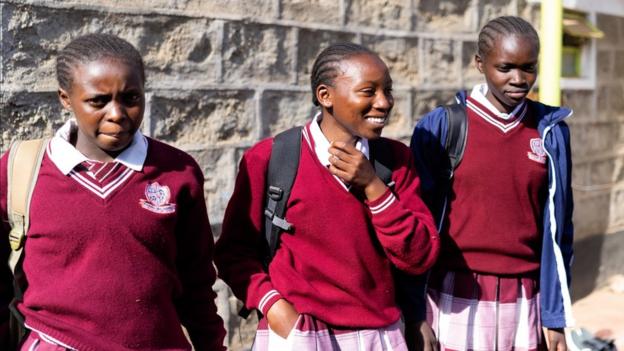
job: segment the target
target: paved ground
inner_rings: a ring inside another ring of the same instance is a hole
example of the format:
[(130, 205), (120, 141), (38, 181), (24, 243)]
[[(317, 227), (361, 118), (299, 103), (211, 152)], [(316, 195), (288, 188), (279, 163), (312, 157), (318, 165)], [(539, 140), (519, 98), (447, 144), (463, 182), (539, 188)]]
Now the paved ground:
[(624, 351), (624, 276), (620, 275), (612, 278), (608, 286), (597, 290), (584, 298), (574, 303), (573, 308), (578, 327), (583, 327), (598, 336), (604, 339), (616, 339), (617, 350)]

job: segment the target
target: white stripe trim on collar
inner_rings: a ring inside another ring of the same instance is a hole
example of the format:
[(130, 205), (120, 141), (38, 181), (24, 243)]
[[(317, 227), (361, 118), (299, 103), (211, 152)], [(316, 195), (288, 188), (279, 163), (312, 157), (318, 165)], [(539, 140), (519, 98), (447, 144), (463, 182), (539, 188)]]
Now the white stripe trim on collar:
[[(59, 129), (49, 143), (47, 151), (48, 155), (52, 161), (63, 174), (68, 175), (78, 164), (90, 160), (81, 153), (68, 141), (71, 133), (78, 128), (75, 120), (69, 120)], [(141, 171), (147, 155), (148, 140), (139, 130), (134, 135), (131, 144), (120, 154), (115, 158), (115, 162), (118, 162), (135, 171)]]
[(470, 97), (478, 102), (483, 106), (491, 113), (497, 116), (502, 119), (507, 120), (513, 119), (516, 115), (526, 103), (526, 101), (523, 101), (515, 107), (513, 111), (509, 113), (501, 112), (488, 100), (486, 96), (489, 89), (486, 83), (482, 83), (484, 84), (479, 84), (474, 87), (471, 92)]
[(518, 118), (511, 123), (504, 123), (494, 118), (489, 114), (481, 109), (475, 104), (468, 100), (467, 103), (467, 107), (474, 111), (477, 115), (481, 117), (486, 121), (493, 125), (505, 133), (507, 133), (512, 130), (521, 123), (526, 114), (527, 109), (523, 110)]

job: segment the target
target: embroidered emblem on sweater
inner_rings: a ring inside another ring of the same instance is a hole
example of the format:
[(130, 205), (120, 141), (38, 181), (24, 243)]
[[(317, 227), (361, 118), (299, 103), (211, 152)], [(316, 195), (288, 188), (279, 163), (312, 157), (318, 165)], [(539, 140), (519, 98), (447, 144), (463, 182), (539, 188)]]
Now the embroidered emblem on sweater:
[(526, 153), (529, 159), (539, 163), (544, 164), (546, 163), (546, 154), (545, 149), (544, 149), (542, 140), (539, 138), (534, 138), (530, 139), (530, 145), (531, 151)]
[(141, 199), (140, 204), (143, 208), (156, 213), (164, 214), (171, 213), (175, 212), (176, 204), (169, 204), (170, 196), (171, 196), (169, 186), (162, 186), (157, 182), (151, 183), (146, 186), (145, 193), (146, 199)]

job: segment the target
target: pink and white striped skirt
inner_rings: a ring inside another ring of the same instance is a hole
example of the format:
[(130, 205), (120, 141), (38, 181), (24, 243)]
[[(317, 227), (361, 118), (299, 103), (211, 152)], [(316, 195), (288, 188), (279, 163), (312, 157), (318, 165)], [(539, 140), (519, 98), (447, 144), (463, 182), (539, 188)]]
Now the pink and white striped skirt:
[(352, 330), (333, 328), (309, 315), (301, 314), (294, 327), (286, 338), (282, 338), (271, 330), (264, 317), (259, 323), (252, 351), (346, 351), (407, 351), (407, 347), (401, 330), (399, 321), (385, 328)]
[(428, 286), (427, 320), (432, 327), (440, 344), (440, 350), (505, 350), (526, 351), (541, 350), (543, 339), (539, 311), (539, 289), (537, 279), (522, 277), (503, 277), (466, 272), (432, 272)]

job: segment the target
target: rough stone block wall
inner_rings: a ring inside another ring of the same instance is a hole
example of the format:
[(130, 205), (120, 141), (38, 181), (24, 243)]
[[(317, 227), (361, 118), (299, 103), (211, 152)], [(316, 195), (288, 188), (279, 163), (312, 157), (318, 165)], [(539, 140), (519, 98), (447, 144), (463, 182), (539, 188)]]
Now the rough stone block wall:
[[(238, 161), (245, 149), (261, 139), (309, 119), (314, 111), (309, 90), (309, 75), (312, 62), (320, 50), (330, 43), (338, 41), (357, 41), (379, 52), (390, 68), (395, 84), (396, 107), (384, 134), (407, 142), (417, 118), (437, 105), (450, 102), (456, 90), (470, 87), (481, 79), (473, 64), (478, 29), (491, 18), (505, 14), (535, 18), (535, 8), (521, 0), (133, 0), (3, 0), (0, 4), (1, 49), (0, 151), (5, 150), (13, 139), (51, 135), (70, 115), (62, 110), (56, 96), (54, 60), (61, 48), (78, 35), (93, 32), (117, 34), (133, 43), (145, 57), (147, 75), (147, 102), (143, 133), (187, 150), (198, 161), (206, 175), (205, 191), (209, 214), (217, 236), (225, 207), (232, 191)], [(581, 186), (609, 184), (596, 191), (577, 190), (577, 227), (581, 233), (600, 233), (606, 229), (624, 226), (624, 216), (617, 204), (624, 200), (624, 135), (622, 99), (624, 70), (623, 19), (601, 16), (598, 25), (612, 26), (616, 34), (601, 41), (599, 55), (599, 91), (566, 93), (566, 102), (577, 109), (572, 125), (575, 160), (575, 182)], [(239, 304), (222, 282), (217, 282), (218, 304), (229, 332), (227, 341), (233, 351), (247, 349), (253, 336), (254, 318), (244, 322), (235, 316)]]
[(573, 177), (573, 184), (575, 199), (575, 237), (576, 259), (573, 275), (582, 279), (573, 280), (573, 290), (577, 296), (585, 296), (594, 286), (604, 284), (611, 275), (624, 272), (624, 259), (614, 253), (624, 248), (624, 17), (597, 14), (596, 25), (605, 33), (605, 37), (597, 41), (596, 74), (596, 90), (588, 90), (566, 91), (563, 96), (563, 103), (574, 108), (574, 116), (568, 121), (571, 129), (574, 170)]

